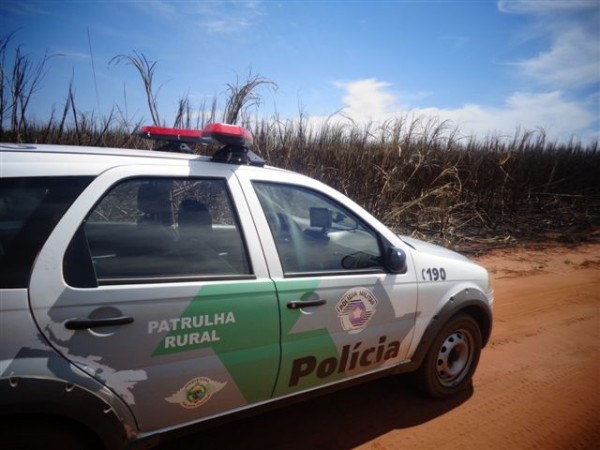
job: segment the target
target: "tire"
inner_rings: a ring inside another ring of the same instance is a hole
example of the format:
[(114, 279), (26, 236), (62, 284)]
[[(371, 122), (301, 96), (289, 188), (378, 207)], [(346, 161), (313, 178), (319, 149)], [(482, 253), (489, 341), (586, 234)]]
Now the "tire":
[(37, 418), (24, 418), (20, 420), (10, 420), (1, 427), (2, 435), (1, 440), (3, 449), (12, 450), (47, 450), (51, 449), (72, 450), (98, 450), (102, 448), (96, 438), (92, 435), (79, 427), (73, 423), (60, 421), (49, 417), (45, 418), (35, 417)]
[(431, 397), (443, 399), (450, 397), (472, 386), (472, 377), (479, 361), (482, 344), (481, 331), (477, 323), (472, 317), (465, 314), (458, 314), (450, 319), (442, 328), (433, 341), (416, 375), (416, 381), (419, 388)]

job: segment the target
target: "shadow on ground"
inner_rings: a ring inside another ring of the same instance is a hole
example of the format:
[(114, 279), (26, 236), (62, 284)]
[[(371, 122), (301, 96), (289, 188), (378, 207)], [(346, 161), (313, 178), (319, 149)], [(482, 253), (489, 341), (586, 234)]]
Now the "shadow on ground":
[(405, 377), (391, 377), (374, 381), (313, 399), (291, 405), (170, 440), (160, 446), (158, 450), (193, 449), (218, 449), (222, 450), (269, 449), (303, 450), (307, 449), (330, 450), (351, 449), (374, 439), (393, 430), (407, 428), (426, 422), (459, 406), (471, 397), (472, 389), (448, 400), (430, 400), (414, 390)]

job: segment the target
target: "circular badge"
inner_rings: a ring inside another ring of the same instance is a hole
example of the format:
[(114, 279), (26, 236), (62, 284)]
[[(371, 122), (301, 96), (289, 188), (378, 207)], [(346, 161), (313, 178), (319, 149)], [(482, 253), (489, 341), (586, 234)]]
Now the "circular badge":
[(335, 306), (343, 329), (351, 334), (358, 333), (364, 329), (375, 313), (378, 300), (369, 289), (362, 287), (349, 289)]

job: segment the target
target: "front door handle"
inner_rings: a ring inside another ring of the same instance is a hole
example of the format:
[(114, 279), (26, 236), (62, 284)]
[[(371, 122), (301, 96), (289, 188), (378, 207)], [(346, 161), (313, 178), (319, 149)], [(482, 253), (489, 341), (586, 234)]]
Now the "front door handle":
[(135, 318), (128, 316), (123, 316), (119, 317), (99, 319), (72, 319), (65, 322), (65, 328), (72, 330), (77, 330), (101, 327), (120, 325), (128, 324), (133, 322)]
[(326, 304), (326, 300), (309, 300), (305, 301), (295, 300), (296, 301), (291, 301), (287, 304), (287, 308), (292, 309), (296, 309), (314, 306), (320, 306)]

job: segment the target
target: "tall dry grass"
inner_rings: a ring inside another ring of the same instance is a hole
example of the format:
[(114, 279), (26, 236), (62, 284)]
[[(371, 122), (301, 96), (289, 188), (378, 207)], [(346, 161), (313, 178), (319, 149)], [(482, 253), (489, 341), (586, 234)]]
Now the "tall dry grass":
[(518, 133), (510, 140), (497, 137), (461, 139), (459, 131), (430, 118), (421, 119), (426, 125), (401, 118), (379, 126), (349, 126), (333, 125), (315, 130), (299, 121), (282, 123), (262, 121), (253, 128), (257, 146), (270, 163), (315, 177), (347, 194), (398, 232), (432, 238), (445, 245), (466, 248), (474, 244), (509, 244), (517, 241), (559, 239), (574, 242), (587, 239), (600, 224), (600, 154), (597, 143), (586, 147), (573, 142), (565, 144), (547, 141), (544, 133)]

